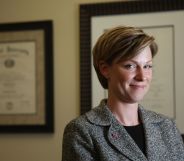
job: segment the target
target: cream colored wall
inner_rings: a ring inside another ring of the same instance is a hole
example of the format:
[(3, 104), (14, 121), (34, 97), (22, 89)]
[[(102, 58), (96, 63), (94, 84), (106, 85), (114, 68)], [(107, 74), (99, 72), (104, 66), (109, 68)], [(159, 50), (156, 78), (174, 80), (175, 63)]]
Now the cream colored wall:
[(62, 136), (64, 128), (67, 122), (75, 117), (79, 115), (79, 12), (78, 8), (80, 3), (98, 2), (109, 1), (114, 1), (112, 0), (29, 0), (0, 0), (0, 23), (9, 22), (42, 20), (49, 19), (53, 20), (54, 24), (54, 92), (55, 100), (54, 98), (55, 108), (55, 134), (0, 134), (0, 161), (61, 161), (61, 154)]

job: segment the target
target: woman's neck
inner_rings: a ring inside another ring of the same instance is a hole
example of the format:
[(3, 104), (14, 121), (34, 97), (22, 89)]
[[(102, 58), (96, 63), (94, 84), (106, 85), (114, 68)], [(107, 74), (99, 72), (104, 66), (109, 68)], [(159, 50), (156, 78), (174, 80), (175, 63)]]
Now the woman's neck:
[(140, 123), (138, 113), (138, 103), (131, 103), (133, 104), (128, 103), (118, 102), (117, 100), (115, 101), (108, 99), (107, 101), (107, 105), (116, 118), (122, 125), (127, 126), (134, 126), (139, 124)]

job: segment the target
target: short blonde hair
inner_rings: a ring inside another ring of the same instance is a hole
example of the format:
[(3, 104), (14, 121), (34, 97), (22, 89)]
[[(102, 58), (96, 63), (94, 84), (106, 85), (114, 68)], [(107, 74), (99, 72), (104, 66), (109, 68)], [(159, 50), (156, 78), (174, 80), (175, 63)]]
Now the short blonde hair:
[(143, 32), (143, 30), (139, 28), (126, 26), (119, 26), (108, 30), (101, 35), (97, 41), (94, 47), (92, 52), (93, 54), (93, 64), (97, 74), (99, 80), (101, 84), (104, 89), (108, 89), (108, 84), (107, 80), (101, 73), (99, 67), (99, 63), (102, 61), (111, 65), (114, 60), (118, 61), (123, 59), (126, 60), (131, 58), (135, 56), (143, 49), (148, 46), (149, 46), (151, 50), (152, 56), (153, 58), (156, 54), (158, 49), (157, 45), (154, 40), (154, 37), (147, 34)]

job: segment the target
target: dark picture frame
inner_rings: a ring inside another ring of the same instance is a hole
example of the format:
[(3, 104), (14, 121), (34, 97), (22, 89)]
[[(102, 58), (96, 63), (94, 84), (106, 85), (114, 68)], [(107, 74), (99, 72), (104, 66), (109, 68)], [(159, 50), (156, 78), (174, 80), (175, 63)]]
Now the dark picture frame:
[(80, 105), (81, 109), (80, 110), (81, 114), (83, 114), (92, 109), (92, 80), (91, 76), (92, 72), (91, 66), (91, 44), (92, 44), (91, 40), (92, 36), (91, 29), (91, 21), (93, 17), (98, 16), (104, 16), (125, 15), (135, 14), (146, 13), (159, 13), (163, 12), (184, 10), (184, 1), (182, 0), (151, 0), (147, 1), (143, 0), (138, 0), (140, 1), (134, 1), (112, 2), (105, 3), (85, 4), (81, 4), (80, 7)]
[(0, 62), (1, 66), (0, 73), (1, 78), (0, 81), (0, 86), (1, 90), (0, 95), (0, 133), (54, 133), (54, 104), (53, 97), (54, 99), (53, 86), (53, 24), (52, 20), (42, 20), (40, 21), (18, 22), (0, 24)]

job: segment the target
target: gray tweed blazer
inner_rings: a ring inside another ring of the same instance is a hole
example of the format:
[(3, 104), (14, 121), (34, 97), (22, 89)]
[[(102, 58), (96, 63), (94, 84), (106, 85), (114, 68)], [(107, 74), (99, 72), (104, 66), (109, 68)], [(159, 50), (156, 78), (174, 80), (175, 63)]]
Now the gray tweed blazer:
[(184, 161), (184, 145), (180, 134), (174, 122), (170, 119), (166, 117), (144, 109), (143, 107), (139, 106), (139, 111), (140, 115), (145, 131), (146, 146), (146, 150), (147, 156), (145, 156), (124, 128), (115, 118), (106, 105), (102, 105), (93, 109), (89, 112), (83, 115), (72, 121), (66, 126), (63, 137), (63, 146), (62, 161)]

